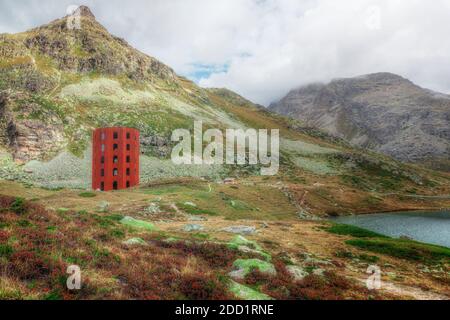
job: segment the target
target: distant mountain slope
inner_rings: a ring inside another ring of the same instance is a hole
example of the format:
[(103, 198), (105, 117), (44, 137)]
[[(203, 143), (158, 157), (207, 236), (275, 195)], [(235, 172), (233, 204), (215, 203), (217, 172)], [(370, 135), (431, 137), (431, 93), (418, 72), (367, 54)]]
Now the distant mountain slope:
[(334, 80), (328, 84), (313, 84), (293, 90), (283, 99), (268, 108), (272, 111), (298, 119), (348, 141), (356, 146), (367, 148), (389, 155), (399, 160), (407, 162), (422, 162), (450, 170), (450, 115), (450, 96), (433, 92), (419, 87), (408, 80), (396, 75), (388, 73), (379, 73), (354, 78)]

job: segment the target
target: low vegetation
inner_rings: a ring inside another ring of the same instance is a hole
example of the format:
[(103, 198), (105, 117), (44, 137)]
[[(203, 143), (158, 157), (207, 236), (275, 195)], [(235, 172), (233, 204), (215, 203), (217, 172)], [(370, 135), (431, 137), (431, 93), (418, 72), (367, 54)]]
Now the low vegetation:
[[(255, 242), (238, 237), (228, 243), (214, 241), (193, 234), (184, 239), (156, 230), (151, 222), (111, 213), (90, 213), (86, 211), (60, 210), (48, 210), (36, 203), (13, 197), (0, 196), (1, 211), (0, 220), (0, 298), (8, 299), (160, 299), (246, 299), (252, 296), (280, 299), (327, 299), (368, 298), (372, 296), (358, 285), (330, 273), (322, 277), (311, 276), (296, 282), (287, 271), (284, 262), (277, 258), (272, 259), (271, 263), (260, 260), (262, 247)], [(74, 264), (79, 265), (83, 276), (83, 286), (81, 291), (69, 291), (66, 286), (67, 267)], [(246, 278), (238, 282), (230, 280), (229, 272), (242, 265), (248, 269)], [(253, 248), (247, 252), (240, 249), (242, 245)], [(266, 268), (258, 269), (251, 266), (262, 264)], [(273, 267), (270, 274), (257, 272), (264, 272)]]
[(372, 237), (385, 238), (385, 236), (372, 231), (361, 228), (354, 226), (342, 224), (334, 224), (330, 227), (325, 229), (329, 232), (340, 235), (347, 235), (359, 238), (370, 238)]
[(79, 196), (83, 198), (92, 198), (96, 197), (96, 194), (92, 192), (82, 192), (84, 193), (80, 193)]
[[(345, 243), (354, 247), (364, 250), (376, 253), (403, 259), (415, 261), (419, 261), (426, 264), (441, 263), (450, 263), (450, 248), (422, 243), (406, 239), (395, 239), (361, 228), (349, 225), (339, 224), (334, 224), (330, 227), (325, 228), (326, 231), (334, 234), (351, 236), (358, 239), (347, 240)], [(352, 258), (358, 258), (362, 260), (375, 262), (380, 258), (364, 255), (360, 255), (356, 257), (350, 252), (344, 251), (339, 251), (336, 256)]]
[(345, 241), (347, 244), (376, 253), (383, 254), (403, 259), (415, 261), (419, 261), (423, 263), (430, 264), (443, 262), (450, 263), (450, 248), (421, 243), (409, 240), (380, 238), (376, 238), (374, 239), (358, 239)]

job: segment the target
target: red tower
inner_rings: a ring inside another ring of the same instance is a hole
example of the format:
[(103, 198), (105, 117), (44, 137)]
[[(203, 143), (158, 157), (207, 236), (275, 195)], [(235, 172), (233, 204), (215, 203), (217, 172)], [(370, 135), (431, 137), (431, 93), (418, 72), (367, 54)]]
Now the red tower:
[(107, 191), (124, 189), (135, 186), (139, 184), (139, 173), (140, 135), (138, 130), (129, 128), (116, 127), (104, 128), (95, 130), (93, 134), (92, 173), (92, 188), (95, 190)]

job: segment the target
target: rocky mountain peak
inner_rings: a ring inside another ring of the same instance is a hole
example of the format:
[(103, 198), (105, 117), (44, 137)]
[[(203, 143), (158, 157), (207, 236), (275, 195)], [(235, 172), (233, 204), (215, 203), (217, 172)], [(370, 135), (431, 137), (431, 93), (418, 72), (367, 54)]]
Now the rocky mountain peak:
[(55, 84), (47, 83), (55, 79), (47, 77), (47, 73), (53, 68), (63, 72), (76, 72), (82, 74), (94, 72), (104, 76), (125, 76), (133, 81), (142, 83), (147, 82), (163, 81), (173, 83), (177, 82), (177, 76), (171, 68), (154, 58), (143, 53), (132, 47), (124, 40), (111, 34), (102, 24), (97, 21), (90, 8), (86, 6), (79, 6), (75, 12), (80, 15), (82, 20), (80, 26), (76, 28), (69, 28), (67, 17), (61, 18), (23, 33), (19, 36), (15, 35), (4, 36), (5, 43), (0, 50), (0, 57), (9, 59), (8, 63), (14, 66), (14, 61), (20, 59), (28, 61), (26, 57), (32, 57), (36, 60), (44, 61), (52, 68), (34, 70), (33, 62), (27, 65), (39, 75), (33, 78), (25, 78), (26, 82), (34, 81), (33, 85), (25, 84), (26, 90), (37, 91), (47, 89)]
[(83, 6), (79, 6), (75, 11), (77, 13), (81, 16), (84, 17), (96, 19), (94, 15), (88, 6), (81, 5)]
[(304, 86), (291, 92), (281, 100), (270, 105), (270, 110), (285, 115), (302, 120), (312, 126), (326, 131), (331, 134), (344, 139), (356, 146), (371, 149), (388, 155), (402, 161), (411, 162), (426, 162), (434, 168), (444, 168), (450, 153), (450, 128), (448, 120), (450, 113), (450, 104), (445, 95), (435, 93), (417, 86), (412, 81), (395, 74), (383, 72), (349, 78), (336, 79), (327, 84)]

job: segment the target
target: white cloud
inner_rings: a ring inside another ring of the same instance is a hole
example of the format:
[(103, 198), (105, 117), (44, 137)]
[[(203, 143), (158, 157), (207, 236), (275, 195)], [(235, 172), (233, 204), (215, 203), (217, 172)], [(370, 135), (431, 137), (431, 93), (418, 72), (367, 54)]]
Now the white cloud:
[[(204, 86), (227, 87), (259, 103), (266, 104), (279, 98), (293, 87), (316, 81), (327, 81), (333, 78), (358, 75), (372, 72), (387, 71), (400, 74), (423, 86), (439, 91), (450, 92), (450, 44), (447, 40), (450, 27), (450, 0), (276, 0), (133, 0), (126, 3), (118, 0), (77, 1), (89, 5), (100, 22), (113, 33), (126, 39), (137, 48), (165, 62), (181, 74), (201, 77), (200, 84)], [(16, 32), (48, 21), (65, 14), (66, 7), (74, 1), (3, 0), (0, 4), (0, 32)]]

